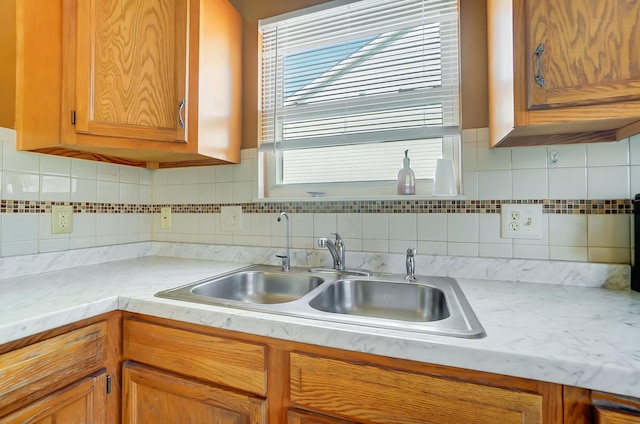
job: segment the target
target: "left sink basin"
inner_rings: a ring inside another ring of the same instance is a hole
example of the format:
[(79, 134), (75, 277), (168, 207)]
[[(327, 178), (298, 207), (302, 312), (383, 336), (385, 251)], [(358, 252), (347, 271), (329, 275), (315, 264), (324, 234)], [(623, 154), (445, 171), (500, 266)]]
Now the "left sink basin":
[(253, 269), (233, 273), (205, 280), (175, 289), (156, 294), (160, 297), (173, 298), (179, 297), (183, 300), (198, 301), (205, 303), (220, 303), (220, 301), (227, 301), (240, 302), (246, 304), (277, 304), (291, 302), (302, 297), (323, 283), (324, 279), (314, 276), (299, 274), (278, 272), (266, 269)]

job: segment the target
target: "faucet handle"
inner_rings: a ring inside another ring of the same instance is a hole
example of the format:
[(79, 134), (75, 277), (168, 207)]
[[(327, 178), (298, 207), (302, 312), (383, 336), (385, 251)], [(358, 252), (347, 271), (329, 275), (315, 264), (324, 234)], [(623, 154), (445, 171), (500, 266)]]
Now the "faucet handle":
[(416, 248), (408, 248), (406, 253), (407, 255), (407, 256), (411, 257), (415, 256), (417, 252)]
[(339, 234), (338, 232), (331, 232), (332, 235), (335, 235), (335, 239), (336, 243), (341, 242), (342, 240), (342, 239)]
[(285, 255), (277, 255), (275, 256), (281, 259), (282, 271), (289, 272), (290, 270), (290, 260), (289, 256)]

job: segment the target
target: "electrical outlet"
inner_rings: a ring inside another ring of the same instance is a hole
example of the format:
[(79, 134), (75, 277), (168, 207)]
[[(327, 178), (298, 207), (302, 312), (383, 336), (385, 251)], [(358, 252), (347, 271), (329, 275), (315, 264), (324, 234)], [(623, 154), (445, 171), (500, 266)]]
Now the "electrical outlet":
[(163, 229), (170, 229), (171, 227), (171, 208), (169, 207), (162, 207), (161, 209), (160, 222), (160, 227)]
[(52, 234), (58, 234), (71, 233), (73, 229), (73, 210), (72, 206), (53, 205), (51, 208), (51, 230)]
[(242, 206), (221, 206), (221, 230), (232, 231), (242, 231)]
[(542, 211), (542, 204), (501, 204), (501, 237), (515, 239), (543, 239)]

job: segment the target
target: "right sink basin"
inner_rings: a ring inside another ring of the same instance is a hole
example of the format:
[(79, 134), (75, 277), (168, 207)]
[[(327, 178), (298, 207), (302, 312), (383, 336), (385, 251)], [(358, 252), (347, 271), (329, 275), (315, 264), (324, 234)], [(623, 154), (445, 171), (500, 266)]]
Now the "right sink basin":
[(312, 308), (322, 311), (331, 313), (414, 322), (426, 322), (442, 320), (449, 317), (450, 313), (445, 294), (441, 289), (422, 284), (412, 284), (383, 281), (355, 279), (338, 280), (312, 299), (309, 304)]

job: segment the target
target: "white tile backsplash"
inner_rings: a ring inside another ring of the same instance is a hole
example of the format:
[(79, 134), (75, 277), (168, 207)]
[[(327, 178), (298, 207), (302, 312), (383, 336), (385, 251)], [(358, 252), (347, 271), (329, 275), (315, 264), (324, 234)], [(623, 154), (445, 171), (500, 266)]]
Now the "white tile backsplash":
[(560, 168), (569, 168), (586, 167), (586, 145), (582, 144), (574, 144), (570, 145), (551, 146), (547, 147), (547, 152), (556, 152), (558, 160), (555, 167)]
[(588, 168), (588, 199), (601, 199), (624, 198), (629, 197), (630, 190), (629, 171), (629, 166), (611, 166), (607, 167), (592, 167)]
[(478, 224), (479, 214), (449, 214), (447, 217), (447, 240), (451, 242), (465, 242), (478, 243)]
[[(339, 231), (347, 244), (347, 251), (363, 251), (404, 253), (408, 247), (417, 247), (421, 254), (568, 260), (629, 263), (629, 215), (543, 215), (543, 240), (513, 240), (500, 238), (499, 214), (327, 213), (291, 213), (293, 246), (298, 248), (319, 249), (316, 243), (319, 237), (332, 238), (331, 232)], [(15, 131), (0, 128), (0, 196), (10, 200), (58, 200), (80, 202), (180, 204), (185, 203), (215, 204), (253, 201), (257, 188), (257, 150), (242, 150), (243, 163), (236, 165), (151, 170), (15, 151)], [(463, 189), (468, 199), (607, 199), (626, 198), (640, 191), (640, 135), (617, 143), (537, 147), (488, 149), (488, 129), (465, 129), (462, 136)], [(230, 244), (280, 248), (285, 245), (284, 224), (276, 222), (277, 214), (247, 214), (242, 232), (220, 231), (219, 214), (174, 214), (172, 229), (159, 229), (159, 216), (148, 214), (74, 214), (74, 233), (55, 237), (49, 232), (50, 218), (47, 214), (2, 214), (0, 227), (1, 255), (6, 256), (148, 240)], [(558, 163), (554, 165), (548, 162), (549, 151), (558, 152)]]
[(512, 199), (545, 199), (549, 198), (549, 194), (548, 173), (547, 169), (517, 169), (512, 171), (513, 191)]
[(15, 200), (37, 200), (40, 196), (40, 179), (38, 174), (29, 174), (4, 171), (2, 181), (3, 187), (2, 192), (4, 199)]
[(598, 166), (608, 166), (629, 165), (629, 139), (624, 139), (618, 142), (596, 143), (587, 144), (587, 166), (591, 167)]
[(549, 199), (586, 199), (587, 193), (587, 168), (554, 168), (548, 170), (549, 186)]
[(530, 169), (532, 168), (543, 169), (547, 167), (547, 149), (544, 147), (525, 147), (512, 150), (512, 169)]
[(355, 214), (339, 213), (337, 216), (337, 231), (343, 239), (358, 239), (362, 238), (362, 214), (356, 213)]
[(587, 237), (587, 215), (573, 215), (553, 214), (549, 216), (549, 244), (553, 246), (569, 246), (586, 247), (588, 242)]
[(478, 195), (480, 199), (506, 199), (511, 198), (512, 192), (512, 171), (480, 171), (478, 174)]
[(425, 241), (447, 241), (447, 214), (443, 213), (435, 213), (433, 214), (418, 214), (417, 218), (418, 240)]
[(55, 175), (64, 176), (68, 177), (70, 173), (71, 167), (71, 159), (63, 157), (48, 155), (42, 155), (40, 159), (40, 172), (43, 174)]
[(41, 175), (40, 190), (40, 200), (61, 201), (70, 201), (71, 195), (71, 181), (69, 177), (54, 176), (48, 175)]
[(417, 219), (416, 214), (409, 214), (402, 213), (398, 214), (390, 214), (388, 218), (389, 220), (389, 240), (406, 240), (411, 241), (415, 244), (417, 240), (418, 231), (417, 230)]
[(511, 169), (511, 149), (498, 148), (490, 149), (487, 142), (482, 142), (478, 141), (478, 168), (480, 171), (503, 170), (507, 170)]

